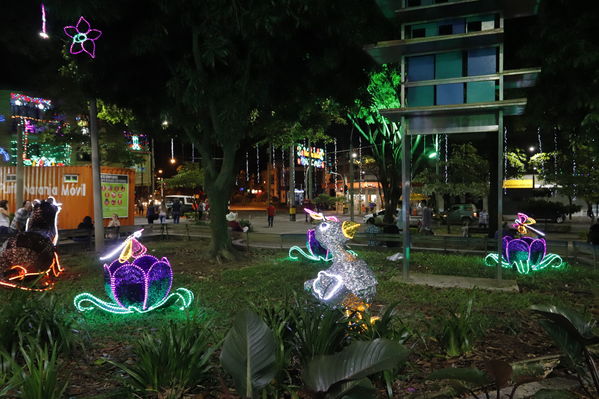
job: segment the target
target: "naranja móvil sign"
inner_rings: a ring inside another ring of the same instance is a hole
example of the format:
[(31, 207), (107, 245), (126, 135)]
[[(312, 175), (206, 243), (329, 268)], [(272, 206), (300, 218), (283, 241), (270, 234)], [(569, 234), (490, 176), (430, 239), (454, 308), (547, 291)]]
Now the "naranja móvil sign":
[[(59, 216), (58, 223), (60, 229), (66, 229), (77, 228), (85, 216), (93, 217), (93, 195), (91, 166), (66, 166), (32, 167), (24, 166), (24, 199), (29, 200), (46, 198), (53, 195), (62, 205), (62, 211)], [(128, 199), (134, 197), (134, 185), (129, 183), (135, 181), (135, 173), (133, 169), (102, 167), (102, 186), (111, 187), (108, 205), (103, 200), (103, 209), (104, 225), (113, 214), (117, 213), (122, 225), (134, 225), (134, 202)], [(9, 212), (13, 213), (22, 205), (16, 206), (15, 202), (16, 192), (16, 169), (13, 165), (5, 167), (0, 167), (0, 200), (5, 199), (9, 201)]]

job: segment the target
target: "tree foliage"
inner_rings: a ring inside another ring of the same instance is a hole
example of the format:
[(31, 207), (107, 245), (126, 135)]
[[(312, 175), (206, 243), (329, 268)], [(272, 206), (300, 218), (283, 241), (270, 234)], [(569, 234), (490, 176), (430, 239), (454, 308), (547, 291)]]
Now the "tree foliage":
[(529, 96), (527, 112), (532, 123), (550, 129), (556, 127), (565, 132), (593, 136), (599, 126), (599, 43), (596, 24), (599, 17), (599, 3), (593, 2), (585, 3), (584, 12), (580, 12), (580, 8), (572, 7), (572, 2), (567, 0), (541, 1), (538, 23), (533, 31), (534, 36), (525, 50), (528, 60), (542, 68), (539, 78)]
[(170, 178), (164, 179), (164, 181), (168, 187), (185, 188), (189, 188), (194, 189), (198, 188), (203, 187), (204, 183), (204, 175), (203, 171), (198, 163), (186, 163), (177, 167), (177, 174)]
[(489, 187), (488, 183), (489, 177), (488, 171), (489, 167), (488, 161), (478, 154), (477, 149), (470, 143), (452, 146), (450, 155), (447, 162), (444, 161), (440, 163), (440, 168), (444, 170), (447, 167), (448, 174), (446, 183), (443, 177), (437, 174), (431, 169), (425, 169), (415, 180), (423, 183), (422, 191), (426, 194), (436, 193), (457, 196), (463, 196), (469, 194), (481, 197), (488, 194)]

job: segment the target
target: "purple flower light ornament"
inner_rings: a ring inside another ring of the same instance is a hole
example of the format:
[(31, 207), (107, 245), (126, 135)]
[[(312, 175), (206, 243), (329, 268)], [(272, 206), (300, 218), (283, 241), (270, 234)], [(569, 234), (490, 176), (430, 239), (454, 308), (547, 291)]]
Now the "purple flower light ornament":
[[(538, 271), (549, 267), (559, 269), (563, 263), (561, 257), (555, 254), (547, 254), (546, 249), (546, 243), (545, 239), (540, 237), (536, 238), (523, 235), (527, 233), (527, 228), (533, 231), (540, 236), (545, 234), (529, 226), (535, 223), (534, 219), (530, 218), (526, 214), (518, 213), (518, 217), (514, 226), (522, 236), (515, 238), (507, 235), (502, 238), (502, 257), (501, 264), (503, 268), (511, 268), (521, 274), (528, 274), (532, 271)], [(498, 257), (497, 253), (490, 253), (485, 258), (485, 264), (490, 267), (498, 264)]]
[(95, 58), (95, 41), (100, 37), (102, 33), (100, 30), (91, 28), (89, 23), (82, 15), (75, 26), (65, 26), (63, 29), (65, 34), (71, 38), (72, 42), (69, 50), (71, 54), (78, 54), (82, 52), (85, 52), (93, 58)]
[(131, 236), (112, 253), (100, 259), (112, 258), (120, 249), (120, 256), (109, 264), (104, 265), (105, 288), (108, 295), (113, 302), (106, 302), (88, 293), (83, 293), (76, 296), (74, 302), (77, 309), (81, 311), (91, 310), (97, 307), (107, 312), (120, 314), (135, 313), (144, 313), (176, 304), (182, 310), (188, 307), (193, 300), (193, 293), (185, 288), (180, 288), (169, 294), (172, 285), (173, 273), (168, 259), (164, 257), (160, 259), (146, 253), (147, 249), (136, 238), (141, 235), (141, 230)]

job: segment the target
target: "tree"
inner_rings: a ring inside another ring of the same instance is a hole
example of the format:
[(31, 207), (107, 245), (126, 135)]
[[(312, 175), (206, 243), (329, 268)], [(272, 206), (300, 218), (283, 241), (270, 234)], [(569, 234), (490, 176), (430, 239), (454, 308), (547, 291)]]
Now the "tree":
[[(396, 66), (382, 65), (379, 69), (371, 73), (369, 83), (366, 89), (365, 100), (356, 100), (354, 107), (349, 111), (348, 116), (353, 125), (367, 142), (371, 145), (372, 155), (378, 166), (378, 172), (377, 177), (381, 185), (383, 193), (383, 201), (385, 209), (396, 209), (401, 195), (402, 170), (401, 165), (404, 133), (399, 124), (391, 121), (380, 114), (379, 110), (400, 107), (399, 97), (399, 90), (401, 78)], [(393, 212), (385, 212), (384, 223), (393, 224)], [(412, 154), (416, 151), (418, 143), (422, 137), (417, 135), (415, 144), (412, 148)]]
[(92, 26), (104, 30), (97, 42), (96, 58), (92, 59), (85, 54), (68, 56), (69, 42), (57, 35), (48, 42), (48, 47), (61, 48), (68, 61), (65, 66), (86, 98), (100, 98), (108, 103), (131, 109), (144, 132), (155, 131), (166, 114), (171, 126), (160, 137), (183, 131), (200, 152), (205, 178), (205, 187), (211, 205), (212, 253), (217, 259), (233, 256), (225, 218), (227, 205), (240, 159), (239, 152), (267, 137), (269, 132), (255, 129), (256, 117), (273, 113), (284, 120), (293, 121), (297, 110), (304, 109), (303, 105), (331, 99), (345, 105), (356, 97), (356, 90), (366, 79), (371, 60), (362, 50), (362, 45), (379, 39), (375, 35), (386, 23), (374, 1), (282, 1), (252, 0), (247, 2), (210, 0), (190, 2), (183, 0), (150, 0), (141, 8), (136, 3), (111, 0), (97, 2), (90, 0), (64, 0), (55, 6), (52, 30), (58, 33), (63, 25), (72, 25), (82, 15), (89, 16)]
[(203, 187), (204, 183), (204, 174), (199, 164), (195, 163), (186, 163), (177, 167), (177, 174), (170, 178), (164, 180), (165, 184), (170, 187), (185, 188), (195, 189)]
[(431, 169), (427, 169), (420, 173), (416, 180), (423, 183), (423, 190), (425, 194), (437, 193), (463, 197), (467, 194), (471, 194), (480, 197), (487, 195), (489, 188), (488, 184), (489, 176), (488, 172), (489, 168), (488, 161), (479, 155), (476, 148), (470, 143), (452, 146), (451, 153), (447, 162), (442, 162), (440, 167), (448, 170), (447, 182)]
[(543, 180), (549, 184), (553, 184), (556, 192), (567, 197), (569, 203), (569, 216), (574, 208), (573, 201), (575, 197), (582, 197), (586, 203), (590, 215), (593, 204), (599, 203), (599, 170), (597, 170), (597, 154), (592, 145), (594, 139), (590, 139), (570, 142), (567, 149), (561, 151), (537, 154), (531, 158), (531, 162)]
[[(547, 129), (556, 128), (563, 132), (590, 137), (594, 136), (599, 125), (599, 46), (596, 23), (599, 18), (599, 3), (593, 1), (585, 5), (583, 13), (579, 7), (572, 7), (572, 2), (567, 0), (541, 1), (538, 21), (533, 31), (533, 36), (524, 52), (530, 64), (542, 66), (540, 76), (528, 96), (527, 114), (532, 124)], [(596, 141), (593, 146), (597, 147)]]

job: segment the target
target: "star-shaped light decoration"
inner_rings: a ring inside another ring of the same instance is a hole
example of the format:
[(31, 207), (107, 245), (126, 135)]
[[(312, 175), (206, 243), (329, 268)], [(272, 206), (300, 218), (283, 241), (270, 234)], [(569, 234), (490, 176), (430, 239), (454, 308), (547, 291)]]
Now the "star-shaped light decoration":
[(70, 48), (70, 54), (77, 54), (85, 52), (93, 58), (95, 58), (95, 41), (101, 36), (102, 32), (97, 29), (91, 29), (89, 22), (88, 22), (82, 15), (75, 26), (65, 26), (63, 29), (66, 35), (70, 37), (72, 41)]

